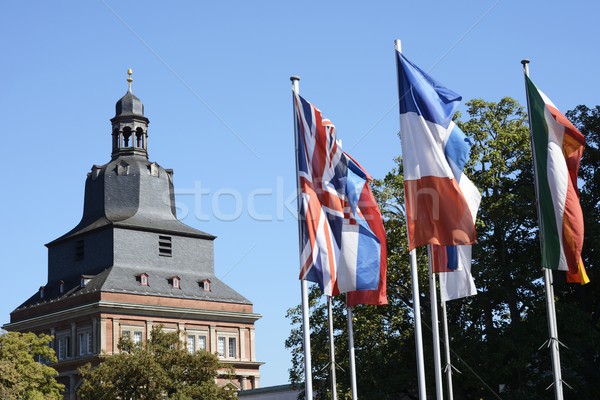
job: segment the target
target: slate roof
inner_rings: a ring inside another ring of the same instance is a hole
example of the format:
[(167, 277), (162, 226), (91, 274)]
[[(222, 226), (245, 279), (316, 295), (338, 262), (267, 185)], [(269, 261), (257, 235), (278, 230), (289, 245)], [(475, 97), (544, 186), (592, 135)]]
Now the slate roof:
[[(80, 280), (76, 281), (64, 282), (65, 293), (60, 293), (60, 282), (54, 282), (46, 285), (44, 289), (44, 299), (40, 297), (39, 291), (14, 310), (16, 311), (43, 303), (59, 301), (72, 297), (95, 292), (106, 292), (188, 299), (252, 305), (250, 301), (213, 275), (206, 275), (182, 273), (176, 273), (180, 280), (180, 288), (175, 288), (169, 283), (169, 279), (173, 278), (173, 271), (148, 271), (140, 267), (136, 268), (117, 266), (113, 266), (92, 277), (85, 287), (81, 287)], [(148, 274), (148, 286), (144, 286), (135, 278), (144, 273)], [(208, 279), (210, 282), (210, 291), (205, 291), (198, 283)]]

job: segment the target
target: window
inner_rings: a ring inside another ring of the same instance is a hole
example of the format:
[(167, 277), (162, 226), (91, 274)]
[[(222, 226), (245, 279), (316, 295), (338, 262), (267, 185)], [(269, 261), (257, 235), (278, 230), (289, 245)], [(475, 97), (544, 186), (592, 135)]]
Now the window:
[(77, 338), (78, 352), (78, 356), (83, 356), (92, 354), (93, 351), (92, 346), (92, 334), (90, 330), (86, 330), (78, 333)]
[(187, 338), (187, 351), (190, 353), (194, 353), (196, 349), (195, 346), (195, 335), (188, 335)]
[(131, 337), (130, 332), (129, 330), (123, 330), (121, 334), (122, 338), (129, 338)]
[(59, 361), (71, 358), (71, 340), (70, 336), (61, 336), (59, 337), (58, 338), (58, 357)]
[(199, 336), (198, 337), (198, 349), (202, 350), (206, 350), (206, 336), (202, 335), (201, 335)]
[(59, 292), (60, 294), (64, 294), (64, 281), (61, 280), (59, 283)]
[(225, 337), (218, 337), (218, 342), (217, 351), (219, 356), (221, 357), (225, 357)]
[(199, 281), (198, 283), (200, 288), (205, 291), (210, 291), (210, 280), (206, 279), (202, 281)]
[(221, 357), (230, 358), (237, 358), (237, 338), (232, 336), (219, 336), (217, 346), (218, 355)]
[(93, 277), (94, 276), (88, 275), (82, 275), (81, 278), (80, 283), (80, 287), (83, 288), (90, 282)]
[(84, 259), (85, 253), (84, 251), (85, 249), (83, 240), (77, 240), (75, 243), (75, 261), (80, 261)]
[(236, 338), (231, 337), (229, 338), (228, 339), (228, 357), (231, 358), (237, 358), (236, 343)]
[(167, 257), (171, 257), (172, 255), (172, 238), (169, 236), (165, 236), (159, 235), (159, 255), (162, 256)]
[(144, 273), (141, 274), (136, 276), (136, 281), (138, 281), (139, 282), (141, 286), (148, 286), (148, 274)]
[(180, 289), (180, 278), (177, 276), (172, 276), (174, 277), (170, 278), (167, 280), (170, 285), (174, 288), (176, 289)]
[(58, 341), (58, 359), (60, 360), (64, 360), (66, 357), (65, 347), (64, 338), (59, 338)]
[(139, 345), (142, 341), (142, 332), (140, 331), (136, 331), (134, 332), (133, 341), (134, 345)]
[(92, 354), (93, 352), (93, 347), (92, 336), (91, 332), (86, 332), (86, 346), (87, 354)]
[(80, 333), (78, 334), (79, 352), (79, 356), (82, 356), (86, 354), (87, 347), (86, 349), (85, 335), (84, 333)]

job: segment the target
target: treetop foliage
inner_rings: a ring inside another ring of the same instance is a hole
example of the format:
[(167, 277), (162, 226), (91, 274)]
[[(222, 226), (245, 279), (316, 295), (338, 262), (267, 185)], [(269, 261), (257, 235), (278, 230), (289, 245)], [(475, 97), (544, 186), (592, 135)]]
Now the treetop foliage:
[(100, 364), (96, 366), (88, 364), (80, 369), (83, 380), (77, 394), (83, 399), (105, 399), (158, 400), (169, 399), (184, 400), (207, 399), (223, 400), (236, 398), (235, 392), (219, 386), (215, 382), (219, 369), (226, 368), (219, 363), (217, 356), (201, 350), (190, 354), (181, 341), (178, 332), (164, 332), (161, 325), (153, 327), (150, 340), (146, 343), (135, 345), (128, 336), (121, 338), (119, 345), (120, 353), (103, 357)]

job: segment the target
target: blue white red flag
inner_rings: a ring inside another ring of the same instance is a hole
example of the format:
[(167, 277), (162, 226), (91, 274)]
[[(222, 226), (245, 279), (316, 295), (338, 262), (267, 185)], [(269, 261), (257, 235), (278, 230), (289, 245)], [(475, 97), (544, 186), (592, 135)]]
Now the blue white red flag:
[[(354, 198), (362, 192), (361, 179), (354, 166), (344, 154), (336, 137), (335, 126), (315, 107), (295, 93), (294, 99), (297, 142), (298, 175), (301, 194), (299, 210), (301, 250), (301, 261), (300, 278), (319, 284), (323, 294), (330, 296), (353, 290), (366, 290), (377, 289), (379, 281), (379, 270), (368, 272), (373, 263), (370, 258), (375, 253), (378, 268), (380, 251), (372, 237), (366, 230), (357, 204), (351, 203), (349, 197)], [(337, 283), (342, 283), (341, 289)]]
[(449, 246), (475, 243), (476, 238), (474, 220), (464, 195), (454, 172), (455, 166), (447, 153), (455, 153), (455, 161), (461, 161), (460, 149), (464, 146), (464, 136), (457, 136), (457, 130), (452, 127), (452, 118), (462, 97), (441, 85), (397, 51), (402, 154), (405, 184), (405, 198), (410, 250), (426, 244)]
[[(386, 291), (387, 249), (386, 235), (380, 210), (371, 190), (370, 185), (371, 178), (366, 170), (348, 154), (344, 153), (347, 158), (348, 171), (346, 191), (348, 202), (347, 213), (348, 217), (345, 221), (342, 237), (343, 250), (342, 250), (338, 275), (338, 285), (341, 292), (347, 291), (347, 306), (353, 306), (360, 304), (383, 305), (388, 304)], [(376, 287), (376, 289), (368, 290), (356, 290), (361, 288)], [(357, 277), (346, 282), (344, 276), (352, 278)], [(345, 275), (341, 272), (345, 270)]]
[[(471, 272), (472, 245), (443, 246), (431, 245), (432, 267), (433, 272), (439, 273), (441, 300), (445, 301), (475, 295), (477, 291)], [(448, 140), (444, 148), (444, 153), (453, 173), (466, 200), (474, 223), (481, 199), (479, 191), (463, 172), (464, 168), (469, 156), (470, 148), (470, 143), (460, 128), (451, 122), (449, 128), (451, 132), (448, 136)]]

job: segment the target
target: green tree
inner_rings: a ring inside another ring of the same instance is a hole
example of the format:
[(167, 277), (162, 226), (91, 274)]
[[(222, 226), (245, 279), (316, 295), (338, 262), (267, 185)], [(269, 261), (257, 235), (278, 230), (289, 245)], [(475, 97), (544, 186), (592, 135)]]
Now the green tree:
[(103, 357), (99, 366), (86, 365), (80, 369), (83, 380), (78, 392), (79, 397), (87, 399), (128, 399), (143, 400), (166, 399), (188, 400), (197, 399), (209, 399), (222, 400), (235, 398), (235, 392), (218, 386), (215, 381), (220, 364), (216, 356), (205, 351), (190, 353), (186, 350), (180, 340), (178, 332), (162, 332), (162, 326), (154, 326), (149, 341), (145, 344), (136, 345), (128, 338), (122, 338), (119, 343), (120, 353)]
[(6, 332), (0, 336), (0, 398), (8, 400), (17, 399), (32, 400), (61, 399), (64, 386), (56, 381), (54, 377), (58, 375), (55, 369), (37, 361), (52, 362), (57, 362), (55, 353), (49, 345), (53, 337), (44, 334), (38, 335), (31, 333)]

